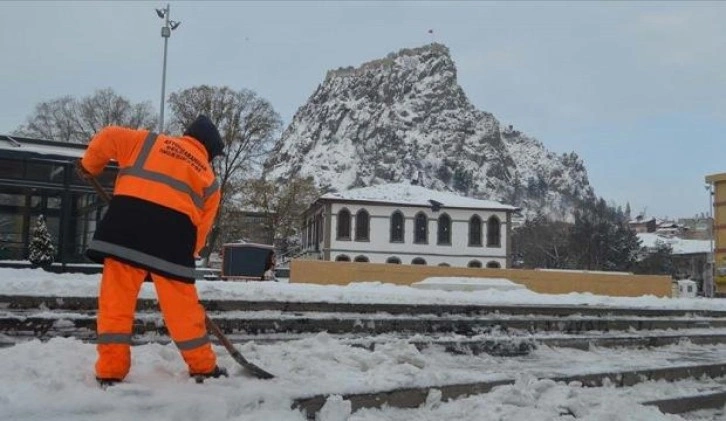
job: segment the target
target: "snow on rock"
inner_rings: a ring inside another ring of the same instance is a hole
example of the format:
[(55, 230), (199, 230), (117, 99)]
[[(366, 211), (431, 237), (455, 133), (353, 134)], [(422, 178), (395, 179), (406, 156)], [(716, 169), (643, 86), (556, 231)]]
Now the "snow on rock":
[(419, 184), (441, 191), (454, 191), (467, 196), (494, 200), (524, 208), (525, 214), (541, 210), (557, 217), (568, 217), (576, 200), (594, 196), (583, 161), (574, 153), (559, 155), (547, 150), (539, 141), (509, 126), (505, 127), (490, 113), (475, 109), (457, 82), (457, 70), (447, 46), (435, 43), (418, 48), (405, 49), (354, 68), (350, 67), (330, 71), (305, 104), (300, 107), (279, 140), (265, 166), (266, 176), (271, 179), (285, 179), (292, 176), (313, 177), (318, 185), (328, 191), (340, 192), (353, 188), (415, 180), (422, 176)]

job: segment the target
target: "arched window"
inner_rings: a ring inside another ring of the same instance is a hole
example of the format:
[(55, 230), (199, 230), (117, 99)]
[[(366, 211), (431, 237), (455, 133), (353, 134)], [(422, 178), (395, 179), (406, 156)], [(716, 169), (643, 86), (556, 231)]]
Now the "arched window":
[(337, 240), (350, 240), (351, 222), (351, 216), (350, 211), (344, 208), (339, 211), (337, 217)]
[(419, 212), (415, 217), (414, 222), (415, 227), (414, 238), (414, 243), (419, 244), (428, 244), (428, 220), (427, 216), (423, 212)]
[(451, 245), (451, 219), (446, 213), (440, 215), (438, 219), (438, 226), (437, 245)]
[(468, 246), (482, 246), (482, 222), (481, 218), (477, 215), (473, 215), (469, 221), (469, 235)]
[(337, 255), (335, 259), (336, 262), (350, 262), (350, 257), (346, 255)]
[(482, 263), (480, 261), (476, 260), (473, 260), (468, 263), (468, 267), (471, 268), (480, 268), (482, 267)]
[(414, 258), (411, 263), (414, 265), (425, 265), (427, 264), (425, 260), (423, 258), (417, 257), (418, 258)]
[(488, 268), (501, 268), (501, 266), (499, 262), (495, 261), (489, 261), (486, 266)]
[(442, 263), (441, 263), (437, 266), (444, 267), (450, 267), (450, 264), (444, 262)]
[(355, 257), (354, 262), (362, 262), (367, 263), (369, 262), (369, 258), (365, 256), (361, 255)]
[(390, 242), (404, 242), (404, 218), (403, 214), (399, 211), (395, 211), (392, 215), (390, 221)]
[(355, 239), (357, 241), (369, 241), (369, 213), (364, 209), (362, 209), (357, 212), (356, 216)]
[(487, 222), (487, 247), (501, 247), (500, 234), (500, 223), (499, 219), (495, 216), (491, 216)]
[(397, 257), (389, 257), (386, 261), (386, 263), (395, 264), (401, 264), (401, 260)]

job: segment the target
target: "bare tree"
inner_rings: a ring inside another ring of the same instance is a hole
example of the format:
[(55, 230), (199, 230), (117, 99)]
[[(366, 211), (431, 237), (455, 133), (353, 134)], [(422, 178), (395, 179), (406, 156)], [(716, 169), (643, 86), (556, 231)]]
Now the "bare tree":
[(290, 240), (301, 226), (301, 215), (310, 204), (320, 196), (320, 191), (316, 188), (314, 180), (310, 177), (304, 178), (293, 177), (281, 185), (262, 179), (249, 180), (245, 185), (243, 192), (246, 206), (257, 211), (264, 213), (268, 229), (273, 233), (275, 245), (284, 255), (290, 245)]
[(222, 202), (216, 224), (209, 238), (209, 251), (215, 248), (218, 236), (219, 222), (231, 207), (230, 200), (236, 196), (245, 180), (260, 171), (261, 164), (271, 150), (275, 138), (281, 127), (281, 119), (270, 103), (250, 90), (244, 89), (236, 91), (228, 87), (218, 87), (203, 85), (172, 93), (169, 98), (169, 103), (172, 113), (172, 128), (180, 132), (200, 114), (205, 114), (216, 124), (225, 143), (225, 156), (215, 159), (214, 166), (219, 178), (222, 196)]
[(151, 129), (156, 125), (157, 117), (148, 101), (136, 104), (117, 94), (110, 88), (95, 91), (92, 95), (79, 99), (72, 96), (65, 96), (38, 104), (26, 123), (18, 128), (14, 133), (21, 136), (36, 137), (52, 140), (74, 143), (86, 143), (102, 128), (109, 125), (117, 125), (132, 128), (140, 128)]

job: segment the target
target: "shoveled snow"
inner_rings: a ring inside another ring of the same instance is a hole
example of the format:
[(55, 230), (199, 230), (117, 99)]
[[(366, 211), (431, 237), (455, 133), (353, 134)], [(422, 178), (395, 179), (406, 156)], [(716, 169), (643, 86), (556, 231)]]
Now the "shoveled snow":
[[(666, 415), (639, 402), (723, 388), (717, 380), (698, 379), (675, 382), (649, 382), (630, 388), (583, 388), (579, 383), (565, 384), (537, 378), (576, 372), (575, 367), (588, 367), (591, 373), (642, 366), (665, 367), (691, 362), (684, 355), (698, 353), (698, 362), (726, 360), (726, 345), (700, 346), (685, 343), (653, 350), (597, 349), (585, 351), (541, 347), (527, 357), (495, 357), (487, 355), (452, 355), (434, 347), (420, 351), (404, 340), (392, 340), (371, 351), (350, 346), (322, 332), (288, 342), (265, 345), (250, 342), (237, 346), (241, 353), (277, 375), (276, 380), (258, 380), (245, 377), (222, 347), (215, 347), (221, 365), (231, 368), (232, 378), (211, 380), (200, 386), (191, 381), (174, 345), (149, 344), (137, 346), (132, 349), (132, 370), (124, 383), (104, 391), (96, 387), (93, 375), (95, 345), (75, 339), (56, 338), (45, 343), (35, 340), (0, 349), (0, 420), (105, 420), (110, 421), (133, 420), (305, 420), (304, 414), (290, 408), (293, 399), (322, 393), (331, 395), (317, 420), (322, 421), (432, 421), (437, 420), (492, 421), (497, 420), (520, 421), (567, 419), (600, 420), (683, 420), (679, 416)], [(344, 286), (322, 286), (272, 283), (198, 282), (202, 298), (352, 302), (394, 302), (570, 304), (674, 308), (724, 308), (724, 300), (596, 297), (588, 294), (548, 296), (524, 290), (499, 292), (493, 290), (464, 292), (424, 291), (412, 288), (374, 283)], [(441, 394), (433, 391), (423, 407), (406, 410), (388, 408), (350, 412), (350, 403), (335, 395), (410, 387), (502, 379), (516, 379), (515, 385), (499, 387), (488, 394), (442, 403)], [(58, 275), (30, 269), (1, 269), (0, 274), (0, 294), (75, 296), (96, 296), (100, 276), (68, 274)], [(154, 297), (152, 285), (144, 285), (142, 295)]]

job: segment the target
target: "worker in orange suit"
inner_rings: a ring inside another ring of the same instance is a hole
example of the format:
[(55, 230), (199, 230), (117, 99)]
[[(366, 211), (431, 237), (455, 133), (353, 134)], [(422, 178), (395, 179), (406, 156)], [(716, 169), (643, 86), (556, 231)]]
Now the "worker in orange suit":
[(131, 369), (130, 348), (136, 302), (142, 283), (149, 277), (153, 281), (167, 328), (188, 367), (190, 375), (202, 382), (204, 378), (226, 376), (226, 369), (218, 367), (205, 326), (205, 312), (199, 302), (195, 284), (195, 260), (204, 245), (219, 206), (220, 193), (211, 162), (216, 156), (223, 155), (224, 144), (216, 127), (207, 116), (199, 116), (180, 137), (113, 126), (106, 127), (93, 138), (79, 164), (79, 171), (83, 177), (96, 177), (112, 159), (118, 163), (119, 171), (110, 205), (89, 246), (87, 256), (97, 262), (104, 262), (99, 296), (96, 380), (104, 387), (122, 381)]

